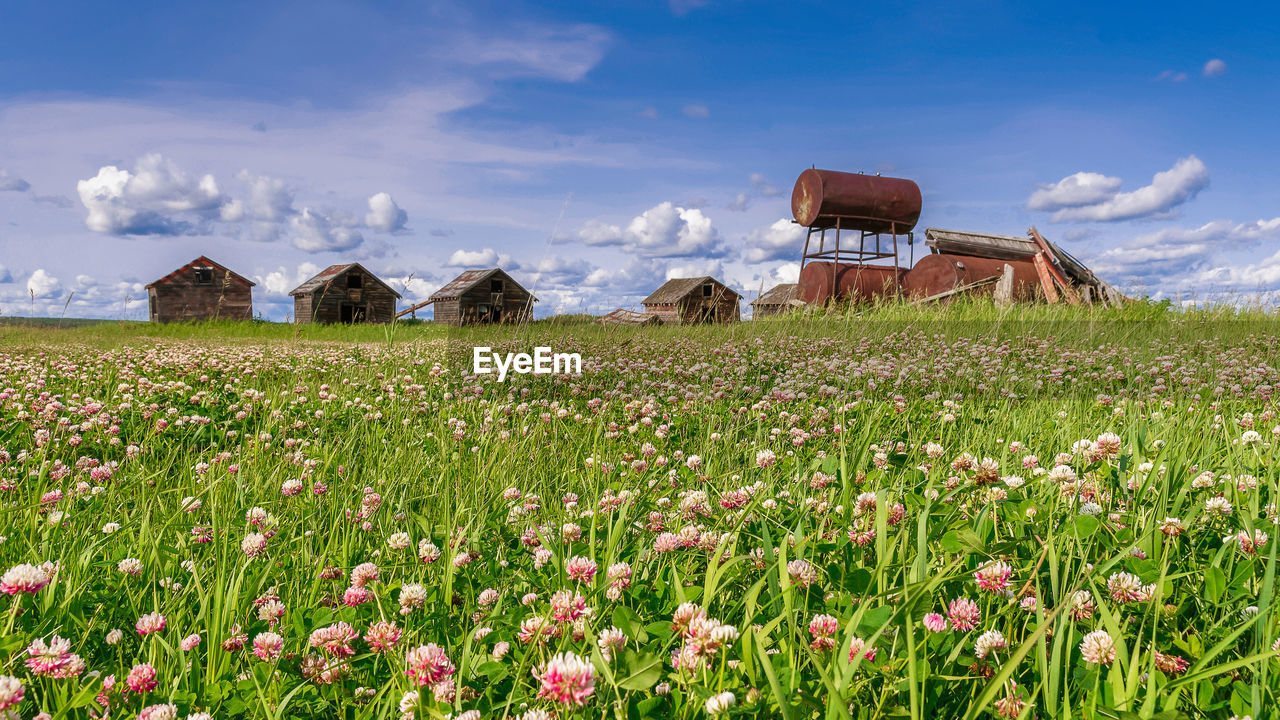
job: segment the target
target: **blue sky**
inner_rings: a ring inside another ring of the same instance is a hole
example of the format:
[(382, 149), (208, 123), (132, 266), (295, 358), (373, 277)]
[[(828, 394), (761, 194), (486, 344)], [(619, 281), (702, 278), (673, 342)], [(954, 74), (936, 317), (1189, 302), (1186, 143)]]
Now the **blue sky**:
[(1280, 102), (1280, 11), (1225, 4), (1131, 3), (844, 3), (675, 0), (668, 2), (560, 3), (299, 2), (131, 3), (129, 13), (101, 3), (48, 3), (6, 8), (0, 20), (0, 314), (59, 314), (71, 292), (70, 315), (143, 318), (146, 283), (203, 253), (256, 280), (255, 307), (266, 317), (283, 320), (292, 308), (286, 292), (328, 263), (358, 259), (413, 299), (424, 297), (466, 267), (502, 264), (542, 299), (540, 313), (629, 308), (666, 277), (711, 272), (748, 294), (795, 277), (802, 242), (788, 220), (791, 185), (808, 166), (906, 176), (920, 183), (926, 201), (919, 229), (930, 226), (1019, 235), (1033, 224), (1117, 284), (1163, 298), (1280, 299), (1280, 143), (1273, 129)]

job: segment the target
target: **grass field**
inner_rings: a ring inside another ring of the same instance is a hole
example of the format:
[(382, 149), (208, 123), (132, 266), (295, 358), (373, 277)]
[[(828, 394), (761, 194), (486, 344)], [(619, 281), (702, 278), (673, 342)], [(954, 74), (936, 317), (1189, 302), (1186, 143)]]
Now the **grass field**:
[[(170, 326), (113, 323), (49, 328), (14, 321), (0, 326), (0, 717), (293, 718), (542, 718), (1267, 717), (1280, 698), (1280, 621), (1275, 584), (1280, 320), (1263, 312), (1181, 311), (1141, 303), (1114, 311), (959, 304), (940, 309), (887, 306), (843, 314), (703, 328), (606, 329), (580, 322), (542, 321), (523, 328), (449, 330), (429, 325), (300, 328), (259, 323)], [(584, 355), (581, 376), (471, 376), (471, 347), (520, 350), (539, 344)]]

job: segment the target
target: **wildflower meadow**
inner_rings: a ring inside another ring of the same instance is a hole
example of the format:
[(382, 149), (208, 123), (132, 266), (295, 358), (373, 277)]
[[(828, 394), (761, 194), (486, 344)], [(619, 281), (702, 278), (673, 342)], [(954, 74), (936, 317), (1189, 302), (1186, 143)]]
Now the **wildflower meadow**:
[[(429, 326), (307, 329), (236, 326), (0, 328), (0, 718), (343, 718), (567, 720), (571, 718), (1266, 718), (1280, 702), (1280, 625), (1276, 596), (1280, 343), (1274, 319), (1144, 310), (1015, 309), (1004, 319), (989, 308), (903, 309), (831, 319), (762, 321), (725, 328), (602, 328), (576, 324), (447, 333)], [(583, 354), (580, 375), (472, 375), (472, 346), (525, 351), (536, 341)]]

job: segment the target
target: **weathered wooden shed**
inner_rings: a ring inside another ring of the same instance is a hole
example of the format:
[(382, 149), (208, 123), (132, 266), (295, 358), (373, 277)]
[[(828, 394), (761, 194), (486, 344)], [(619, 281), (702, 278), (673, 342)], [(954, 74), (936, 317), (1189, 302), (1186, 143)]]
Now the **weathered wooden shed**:
[(740, 320), (740, 295), (721, 282), (709, 276), (693, 278), (672, 278), (642, 301), (646, 313), (656, 317), (665, 324), (690, 324), (720, 322), (736, 322)]
[(532, 312), (532, 304), (538, 300), (504, 271), (498, 268), (465, 271), (433, 294), (429, 301), (434, 307), (435, 322), (454, 325), (494, 323), (515, 323), (530, 319)]
[(805, 307), (805, 303), (799, 299), (799, 284), (780, 284), (766, 292), (751, 303), (753, 310), (753, 318), (760, 318), (785, 313), (800, 307)]
[(204, 256), (201, 256), (146, 286), (148, 294), (150, 321), (162, 323), (181, 321), (224, 319), (246, 320), (252, 317), (251, 281)]
[(300, 324), (313, 323), (389, 323), (396, 314), (396, 302), (402, 295), (358, 263), (331, 265), (290, 292), (294, 299), (294, 322)]

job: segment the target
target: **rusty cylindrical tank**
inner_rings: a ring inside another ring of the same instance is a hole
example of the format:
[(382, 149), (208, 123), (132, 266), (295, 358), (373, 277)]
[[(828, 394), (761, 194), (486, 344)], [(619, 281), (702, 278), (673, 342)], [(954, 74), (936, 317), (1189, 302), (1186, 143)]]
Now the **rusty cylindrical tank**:
[[(1013, 295), (1014, 300), (1034, 300), (1040, 279), (1033, 263), (1022, 261), (1012, 261), (948, 254), (931, 254), (924, 257), (902, 277), (902, 286), (906, 295), (911, 298), (928, 297), (1002, 274), (1004, 264), (1011, 265), (1014, 274)], [(974, 289), (970, 295), (992, 296), (995, 290), (995, 283), (990, 283)]]
[[(922, 197), (918, 185), (912, 180), (825, 170), (810, 169), (804, 171), (796, 181), (791, 202), (794, 219), (801, 225), (812, 228), (835, 228), (835, 216), (847, 216), (839, 222), (841, 229), (904, 234), (912, 230), (918, 221), (922, 206)], [(860, 219), (848, 219), (851, 215)]]
[(833, 262), (810, 262), (805, 265), (799, 276), (799, 299), (807, 304), (820, 305), (832, 299), (852, 301), (869, 301), (876, 298), (896, 295), (900, 282), (902, 272), (892, 267), (865, 265), (840, 264), (835, 266), (833, 287)]

